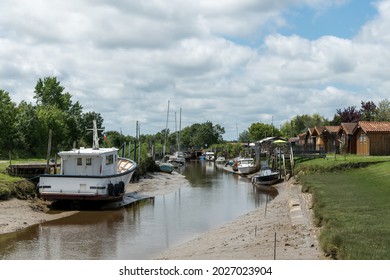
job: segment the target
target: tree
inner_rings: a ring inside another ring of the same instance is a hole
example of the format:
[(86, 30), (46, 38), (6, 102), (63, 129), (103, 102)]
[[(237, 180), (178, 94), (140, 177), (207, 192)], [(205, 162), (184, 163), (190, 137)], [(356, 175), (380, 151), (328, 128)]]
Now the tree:
[(361, 116), (361, 120), (368, 121), (372, 121), (376, 118), (377, 112), (377, 107), (373, 101), (369, 101), (367, 102), (361, 101), (361, 107), (360, 112)]
[(336, 110), (337, 114), (338, 115), (340, 119), (340, 123), (355, 123), (360, 121), (362, 117), (361, 112), (356, 110), (356, 106), (349, 106), (349, 107), (342, 109), (344, 110), (338, 109)]
[(71, 99), (71, 95), (68, 93), (63, 93), (64, 89), (60, 84), (56, 77), (45, 77), (43, 80), (41, 79), (38, 80), (34, 90), (35, 95), (34, 98), (38, 101), (36, 101), (38, 106), (45, 106), (50, 105), (58, 107), (62, 111), (68, 111), (71, 107), (72, 104)]
[(46, 145), (42, 143), (43, 130), (38, 118), (36, 107), (25, 101), (21, 101), (17, 108), (17, 113), (15, 117), (15, 121), (17, 132), (18, 145), (18, 149), (23, 149), (28, 151), (34, 156), (39, 156), (43, 152), (47, 151)]
[(186, 127), (181, 131), (180, 136), (181, 146), (185, 147), (189, 147), (198, 148), (204, 147), (206, 148), (212, 146), (210, 145), (221, 143), (223, 140), (222, 136), (225, 132), (224, 128), (219, 125), (220, 124), (214, 125), (209, 121), (202, 124), (196, 123), (188, 127)]
[(256, 122), (258, 123), (252, 123), (248, 130), (249, 132), (251, 142), (252, 141), (257, 141), (264, 138), (274, 136), (276, 137), (281, 135), (280, 131), (272, 125)]
[(248, 130), (244, 130), (243, 132), (239, 134), (238, 141), (239, 142), (243, 143), (247, 143), (250, 142), (250, 135)]
[(16, 103), (12, 102), (8, 92), (4, 91), (5, 90), (0, 90), (0, 151), (6, 152), (7, 151), (11, 151), (13, 147), (13, 141), (15, 137), (16, 132), (15, 127), (14, 117), (16, 112)]
[(378, 121), (390, 121), (390, 101), (387, 99), (383, 99), (385, 100), (381, 100), (378, 104), (377, 110), (377, 114), (375, 120)]

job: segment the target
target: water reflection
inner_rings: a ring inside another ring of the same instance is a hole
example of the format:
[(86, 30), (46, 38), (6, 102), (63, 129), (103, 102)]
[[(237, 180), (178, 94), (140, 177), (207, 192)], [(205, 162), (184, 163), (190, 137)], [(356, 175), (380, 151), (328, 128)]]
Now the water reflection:
[(0, 259), (151, 259), (163, 251), (191, 239), (212, 228), (232, 220), (268, 202), (271, 198), (266, 194), (257, 192), (252, 186), (248, 179), (222, 171), (209, 162), (194, 162), (188, 164), (181, 170), (188, 180), (190, 184), (179, 189), (174, 192), (136, 203), (127, 208), (110, 211), (83, 211), (73, 216), (31, 227), (15, 234), (0, 236)]

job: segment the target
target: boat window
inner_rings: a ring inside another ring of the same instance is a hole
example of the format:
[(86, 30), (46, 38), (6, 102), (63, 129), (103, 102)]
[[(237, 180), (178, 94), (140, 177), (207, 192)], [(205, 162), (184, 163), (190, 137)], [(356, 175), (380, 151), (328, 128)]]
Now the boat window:
[(77, 158), (77, 165), (80, 166), (82, 165), (82, 158)]
[(92, 158), (86, 158), (86, 165), (92, 165)]
[(113, 155), (109, 155), (107, 156), (106, 157), (106, 165), (113, 164)]

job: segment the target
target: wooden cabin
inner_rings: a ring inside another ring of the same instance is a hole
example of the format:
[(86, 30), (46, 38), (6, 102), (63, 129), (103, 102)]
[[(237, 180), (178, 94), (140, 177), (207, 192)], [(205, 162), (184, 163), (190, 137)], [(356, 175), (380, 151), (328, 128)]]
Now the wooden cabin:
[(378, 122), (360, 121), (357, 125), (354, 132), (356, 136), (356, 153), (359, 155), (373, 155), (377, 156), (390, 155), (390, 122)]
[(315, 127), (312, 136), (316, 138), (316, 145), (317, 149), (326, 153), (333, 153), (338, 152), (339, 148), (338, 141), (338, 134), (339, 126), (322, 126), (320, 127)]
[(338, 131), (338, 136), (340, 140), (340, 142), (342, 142), (346, 144), (346, 150), (345, 152), (349, 154), (356, 154), (356, 136), (354, 133), (358, 124), (356, 123), (341, 123), (341, 124)]

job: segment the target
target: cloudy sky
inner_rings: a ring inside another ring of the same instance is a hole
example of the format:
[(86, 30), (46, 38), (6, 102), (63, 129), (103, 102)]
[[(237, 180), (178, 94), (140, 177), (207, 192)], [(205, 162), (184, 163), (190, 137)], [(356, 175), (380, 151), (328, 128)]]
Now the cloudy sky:
[(13, 101), (18, 104), (21, 100), (35, 103), (33, 90), (38, 79), (54, 75), (73, 97), (73, 101), (79, 101), (86, 111), (99, 112), (103, 117), (106, 130), (116, 130), (128, 135), (135, 135), (135, 121), (141, 122), (141, 134), (153, 134), (165, 128), (168, 105), (170, 102), (169, 127), (173, 132), (179, 125), (181, 108), (181, 127), (210, 121), (225, 128), (224, 140), (232, 140), (254, 122), (272, 123), (277, 127), (297, 115), (318, 113), (331, 120), (337, 109), (360, 105), (361, 100), (378, 102), (390, 97), (390, 1), (348, 0), (117, 0), (110, 1), (97, 0), (1, 0), (0, 5), (0, 88), (9, 92)]

